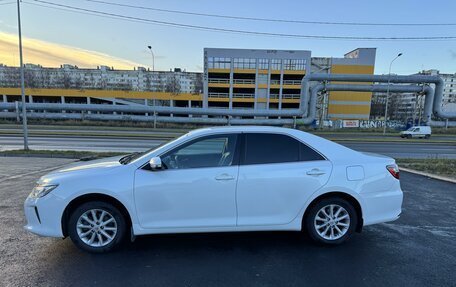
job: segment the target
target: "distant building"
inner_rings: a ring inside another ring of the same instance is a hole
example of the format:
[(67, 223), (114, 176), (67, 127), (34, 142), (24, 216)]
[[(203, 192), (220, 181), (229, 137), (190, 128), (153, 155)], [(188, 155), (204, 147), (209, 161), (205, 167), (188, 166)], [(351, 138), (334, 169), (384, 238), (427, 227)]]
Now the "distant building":
[[(415, 93), (390, 93), (388, 108), (388, 118), (390, 119), (406, 121), (406, 120), (417, 119), (421, 117), (423, 112), (425, 97), (424, 95)], [(436, 70), (425, 70), (416, 74), (419, 75), (433, 75), (440, 76), (444, 82), (442, 106), (444, 110), (451, 111), (456, 111), (456, 74), (443, 74)], [(371, 119), (383, 119), (385, 110), (386, 100), (386, 93), (382, 92), (376, 92), (373, 96), (371, 108)]]
[[(28, 100), (36, 102), (96, 103), (145, 104), (156, 104), (172, 106), (176, 104), (180, 106), (201, 106), (201, 96), (194, 96), (202, 94), (202, 73), (182, 71), (179, 67), (169, 71), (151, 71), (143, 67), (138, 67), (132, 70), (117, 70), (112, 67), (104, 66), (99, 66), (95, 69), (82, 68), (64, 63), (60, 68), (50, 68), (32, 64), (25, 64), (25, 84), (27, 89), (34, 89), (33, 93), (28, 93)], [(0, 95), (4, 95), (2, 100), (11, 102), (18, 100), (17, 90), (7, 88), (18, 88), (20, 81), (20, 71), (18, 67), (11, 67), (0, 64)], [(146, 100), (155, 101), (150, 103)]]
[[(359, 48), (345, 54), (343, 58), (323, 57), (311, 57), (311, 51), (301, 50), (265, 50), (204, 48), (204, 90), (203, 107), (219, 107), (231, 109), (278, 109), (299, 108), (300, 104), (301, 80), (306, 73), (363, 74), (373, 74), (374, 71), (376, 48)], [(369, 119), (371, 99), (371, 93), (359, 92), (330, 92), (328, 96), (321, 100), (319, 117), (326, 119)]]
[[(415, 93), (394, 93), (390, 92), (389, 96), (388, 107), (388, 119), (401, 121), (405, 122), (409, 120), (418, 120), (422, 116), (424, 105), (424, 95)], [(377, 92), (372, 95), (371, 114), (371, 119), (384, 119), (385, 110), (386, 102), (386, 92)]]
[(444, 110), (455, 110), (456, 106), (456, 73), (452, 74), (449, 74), (441, 73), (437, 70), (434, 69), (430, 70), (424, 70), (417, 74), (432, 75), (437, 75), (441, 77), (443, 79), (444, 83), (443, 94), (443, 98), (442, 105)]
[[(132, 70), (117, 70), (112, 67), (104, 66), (99, 66), (95, 69), (82, 68), (72, 65), (64, 64), (59, 68), (48, 68), (33, 64), (25, 64), (25, 79), (27, 87), (32, 88), (65, 88), (88, 89), (124, 90), (141, 91), (165, 91), (172, 81), (175, 87), (176, 92), (189, 93), (195, 92), (200, 93), (197, 89), (198, 87), (198, 77), (200, 73), (185, 72), (178, 68), (173, 71), (151, 71), (143, 67), (139, 67)], [(0, 65), (0, 87), (17, 87), (19, 82), (19, 71), (18, 67), (9, 67), (4, 65)]]

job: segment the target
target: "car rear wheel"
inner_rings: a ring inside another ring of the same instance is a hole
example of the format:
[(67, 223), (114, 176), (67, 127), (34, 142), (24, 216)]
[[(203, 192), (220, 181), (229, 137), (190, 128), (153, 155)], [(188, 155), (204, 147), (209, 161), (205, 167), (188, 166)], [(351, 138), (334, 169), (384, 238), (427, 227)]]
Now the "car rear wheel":
[(425, 139), (429, 139), (430, 137), (430, 135), (428, 133), (426, 136), (425, 134)]
[(329, 198), (323, 199), (312, 206), (309, 211), (306, 217), (306, 228), (311, 239), (318, 243), (329, 244), (333, 245), (340, 244), (348, 240), (356, 228), (358, 220), (356, 212), (353, 206), (347, 201), (344, 199), (335, 197), (333, 198)]
[(121, 212), (114, 206), (108, 203), (98, 201), (83, 203), (73, 211), (68, 222), (68, 232), (71, 239), (77, 247), (85, 251), (97, 253), (108, 252), (119, 246), (125, 237), (126, 225), (125, 220)]

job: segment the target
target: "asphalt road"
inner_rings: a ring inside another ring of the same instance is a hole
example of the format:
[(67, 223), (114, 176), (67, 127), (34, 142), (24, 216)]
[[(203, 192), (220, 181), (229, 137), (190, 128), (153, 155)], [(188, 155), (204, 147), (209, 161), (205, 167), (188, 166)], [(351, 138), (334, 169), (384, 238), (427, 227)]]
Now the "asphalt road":
[(39, 237), (25, 232), (22, 227), (25, 223), (22, 208), (23, 201), (32, 188), (36, 179), (50, 168), (54, 168), (71, 161), (64, 159), (14, 158), (5, 157), (0, 160), (0, 286), (255, 286), (456, 286), (456, 246), (454, 242), (456, 235), (456, 185), (402, 172), (401, 186), (404, 191), (403, 217), (394, 222), (365, 227), (361, 234), (357, 234), (345, 245), (334, 247), (315, 246), (298, 232), (276, 232), (160, 235), (139, 237), (134, 244), (129, 243), (122, 249), (110, 254), (93, 255), (79, 251), (68, 238), (64, 240)]
[[(127, 152), (142, 151), (158, 145), (166, 140), (162, 138), (154, 139), (156, 138), (124, 137), (88, 137), (76, 136), (61, 135), (57, 136), (31, 136), (29, 143), (30, 149), (53, 150), (104, 151)], [(359, 140), (355, 141), (349, 141), (341, 140), (338, 142), (353, 149), (365, 152), (370, 152), (382, 154), (396, 158), (425, 158), (434, 157), (445, 158), (456, 158), (456, 144), (441, 143), (423, 140), (420, 142), (411, 142), (404, 139), (403, 141), (389, 142), (376, 142)], [(0, 150), (21, 149), (23, 144), (23, 138), (20, 136), (0, 136)]]

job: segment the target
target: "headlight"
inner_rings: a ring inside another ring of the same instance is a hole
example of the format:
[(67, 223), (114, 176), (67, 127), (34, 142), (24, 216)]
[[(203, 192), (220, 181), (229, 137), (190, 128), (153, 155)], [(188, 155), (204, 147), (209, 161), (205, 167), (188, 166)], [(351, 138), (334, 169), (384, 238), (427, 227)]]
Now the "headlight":
[(30, 195), (30, 197), (37, 198), (43, 197), (53, 190), (59, 185), (57, 184), (38, 184), (32, 191)]

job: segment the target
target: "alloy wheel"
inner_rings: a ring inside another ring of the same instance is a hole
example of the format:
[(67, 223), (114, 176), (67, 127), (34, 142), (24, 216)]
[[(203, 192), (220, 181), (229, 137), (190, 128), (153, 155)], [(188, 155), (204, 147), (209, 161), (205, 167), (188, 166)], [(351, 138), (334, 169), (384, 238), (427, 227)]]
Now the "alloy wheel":
[(90, 209), (85, 212), (78, 218), (76, 226), (77, 233), (79, 237), (83, 242), (89, 246), (94, 247), (101, 247), (107, 245), (113, 241), (117, 233), (118, 228), (117, 223), (113, 215), (107, 211), (102, 209)]
[(343, 207), (339, 205), (335, 204), (330, 204), (321, 208), (316, 214), (314, 221), (314, 227), (319, 236), (327, 240), (336, 240), (340, 238), (346, 234), (349, 229), (350, 225), (350, 216), (347, 210)]

